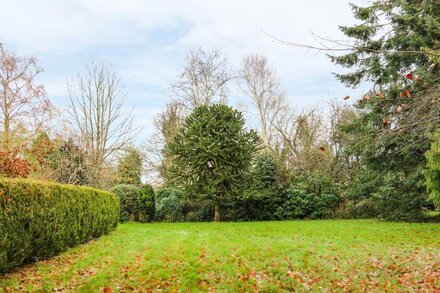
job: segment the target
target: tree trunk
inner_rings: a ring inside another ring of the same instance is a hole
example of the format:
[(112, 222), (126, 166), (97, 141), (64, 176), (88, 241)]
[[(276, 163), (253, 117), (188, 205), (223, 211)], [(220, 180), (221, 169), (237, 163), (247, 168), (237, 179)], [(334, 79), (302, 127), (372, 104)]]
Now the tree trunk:
[(7, 114), (5, 114), (4, 121), (3, 142), (3, 145), (7, 148), (9, 149), (10, 133), (10, 122), (9, 115)]
[(220, 203), (217, 199), (215, 202), (215, 210), (214, 221), (216, 222), (220, 222), (221, 220), (220, 207)]

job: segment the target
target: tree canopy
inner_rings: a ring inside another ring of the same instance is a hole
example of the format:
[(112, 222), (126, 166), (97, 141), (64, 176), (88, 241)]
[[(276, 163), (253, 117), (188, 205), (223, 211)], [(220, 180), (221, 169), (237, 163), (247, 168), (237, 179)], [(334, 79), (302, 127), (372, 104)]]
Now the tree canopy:
[(197, 107), (186, 119), (183, 126), (174, 137), (168, 147), (168, 152), (173, 158), (173, 165), (171, 169), (175, 183), (184, 187), (191, 194), (213, 200), (215, 205), (215, 220), (220, 221), (220, 206), (222, 201), (236, 194), (245, 187), (248, 182), (248, 176), (255, 156), (259, 148), (260, 139), (254, 130), (247, 130), (242, 113), (225, 105), (216, 104), (210, 106), (204, 105)]

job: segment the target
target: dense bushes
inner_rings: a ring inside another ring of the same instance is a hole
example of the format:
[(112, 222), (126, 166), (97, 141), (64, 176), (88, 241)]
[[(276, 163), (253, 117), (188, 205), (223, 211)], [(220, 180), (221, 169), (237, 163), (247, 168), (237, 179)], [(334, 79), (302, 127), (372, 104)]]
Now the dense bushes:
[(285, 177), (282, 168), (282, 164), (272, 155), (263, 153), (258, 158), (253, 173), (253, 181), (249, 189), (246, 193), (239, 195), (229, 202), (226, 209), (227, 210), (226, 219), (233, 221), (276, 220), (305, 219), (313, 219), (334, 217), (340, 202), (339, 197), (335, 195), (335, 188), (332, 183), (325, 174), (315, 173), (300, 176), (296, 176), (290, 179)]
[(176, 222), (184, 220), (183, 213), (183, 206), (184, 194), (183, 190), (177, 188), (171, 187), (167, 187), (169, 188), (164, 188), (158, 191), (156, 197), (156, 219), (162, 221)]
[(120, 213), (120, 221), (123, 222), (131, 221), (138, 222), (150, 222), (154, 220), (155, 214), (155, 199), (154, 192), (152, 187), (148, 185), (141, 186), (140, 189), (138, 186), (126, 184), (120, 184), (111, 189), (111, 193), (112, 192), (119, 196), (121, 206)]
[(119, 212), (119, 203), (117, 198), (110, 193), (92, 188), (41, 182), (22, 179), (0, 179), (0, 272), (5, 272), (13, 267), (36, 260), (52, 256), (68, 248), (108, 233), (117, 226)]
[[(283, 176), (282, 165), (271, 154), (263, 154), (258, 157), (252, 173), (252, 180), (245, 192), (241, 192), (231, 197), (222, 204), (223, 220), (228, 221), (256, 221), (302, 219), (334, 218), (341, 201), (339, 197), (335, 195), (335, 188), (324, 174), (312, 174), (306, 178), (298, 176), (292, 180)], [(182, 189), (174, 187), (169, 187), (158, 190), (156, 198), (156, 220), (174, 222), (181, 221), (211, 221), (214, 208), (212, 202), (198, 198), (191, 197)]]
[[(292, 188), (284, 190), (282, 189), (275, 189), (257, 192), (254, 190), (232, 198), (223, 205), (224, 215), (223, 220), (228, 221), (256, 221), (279, 220), (331, 218), (334, 217), (340, 203), (340, 199), (336, 195), (330, 194), (323, 194), (319, 195)], [(171, 187), (162, 189), (157, 192), (156, 220), (172, 222), (187, 221), (211, 221), (214, 207), (210, 202), (191, 199), (181, 189)]]
[(259, 193), (250, 193), (244, 196), (237, 197), (226, 206), (227, 211), (225, 219), (231, 221), (251, 221), (304, 219), (309, 219), (330, 218), (334, 217), (340, 201), (338, 197), (332, 194), (323, 194), (319, 195), (311, 193), (306, 193), (305, 191), (292, 188), (285, 190), (273, 190), (273, 192)]
[(140, 195), (140, 221), (143, 222), (150, 222), (154, 220), (155, 216), (155, 194), (154, 190), (152, 186), (147, 184), (143, 184), (145, 185), (142, 185), (139, 191)]
[(282, 205), (277, 208), (275, 215), (277, 219), (302, 219), (309, 218), (307, 219), (329, 218), (333, 217), (339, 202), (339, 198), (332, 194), (323, 194), (319, 195), (311, 193), (306, 193), (301, 190), (291, 189), (286, 192), (285, 200)]

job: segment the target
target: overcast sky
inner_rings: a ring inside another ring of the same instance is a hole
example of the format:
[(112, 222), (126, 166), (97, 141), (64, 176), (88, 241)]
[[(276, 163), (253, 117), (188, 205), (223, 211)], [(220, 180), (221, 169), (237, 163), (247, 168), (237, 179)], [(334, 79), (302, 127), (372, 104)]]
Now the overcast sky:
[[(233, 69), (237, 69), (243, 56), (252, 53), (264, 53), (277, 70), (290, 101), (294, 107), (300, 108), (312, 105), (324, 105), (332, 98), (342, 99), (345, 95), (360, 96), (362, 89), (355, 90), (344, 87), (332, 76), (332, 72), (341, 70), (331, 64), (324, 54), (286, 46), (273, 41), (265, 33), (287, 41), (310, 44), (315, 42), (311, 33), (335, 39), (342, 39), (338, 25), (355, 23), (347, 0), (310, 0), (306, 1), (280, 0), (263, 1), (259, 0), (178, 0), (174, 1), (136, 0), (129, 1), (113, 0), (0, 0), (0, 41), (6, 48), (24, 56), (36, 55), (45, 71), (41, 77), (50, 98), (56, 106), (62, 106), (66, 100), (66, 79), (81, 71), (90, 61), (112, 63), (126, 87), (129, 106), (135, 106), (136, 123), (143, 128), (141, 140), (151, 132), (153, 119), (170, 99), (169, 87), (179, 73), (186, 52), (191, 48), (220, 49)], [(365, 4), (366, 0), (355, 0), (350, 2)], [(230, 100), (239, 99), (235, 94)]]

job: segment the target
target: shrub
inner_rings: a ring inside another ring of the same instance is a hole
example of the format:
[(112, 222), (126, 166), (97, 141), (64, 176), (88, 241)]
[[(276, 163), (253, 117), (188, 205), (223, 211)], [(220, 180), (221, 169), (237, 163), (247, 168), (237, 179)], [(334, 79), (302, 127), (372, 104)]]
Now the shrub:
[(5, 272), (16, 266), (55, 255), (71, 247), (108, 233), (117, 226), (119, 212), (119, 203), (117, 197), (110, 193), (92, 188), (19, 179), (9, 179), (1, 178), (0, 183), (0, 272)]
[(275, 213), (278, 219), (302, 219), (307, 218), (312, 219), (333, 217), (339, 201), (338, 197), (332, 194), (324, 194), (318, 195), (311, 193), (305, 193), (304, 191), (296, 189), (291, 189), (287, 191), (285, 202), (279, 207)]
[(111, 189), (111, 193), (112, 192), (119, 196), (121, 208), (120, 213), (120, 221), (123, 222), (131, 221), (134, 222), (146, 222), (154, 220), (154, 192), (150, 186), (144, 186), (140, 189), (138, 186), (126, 184), (120, 184)]
[(135, 221), (138, 216), (138, 203), (140, 195), (138, 186), (125, 184), (121, 184), (114, 187), (109, 191), (117, 195), (120, 201), (120, 219), (119, 217), (120, 222)]
[(140, 193), (140, 202), (141, 200), (140, 209), (141, 213), (140, 214), (141, 222), (150, 222), (154, 220), (155, 216), (155, 193), (153, 187), (150, 185), (146, 184), (141, 187), (139, 191)]
[(275, 213), (277, 209), (285, 200), (285, 193), (280, 189), (272, 188), (274, 189), (256, 190), (251, 190), (242, 194), (237, 196), (225, 206), (225, 215), (224, 219), (230, 221), (256, 221), (277, 220), (279, 219)]
[(156, 195), (156, 219), (163, 221), (174, 222), (181, 221), (184, 219), (183, 214), (183, 205), (184, 191), (180, 189), (173, 187), (167, 187), (169, 188), (164, 188), (158, 191)]
[(200, 199), (185, 199), (183, 203), (182, 209), (184, 221), (191, 222), (205, 222), (212, 221), (212, 215), (214, 212), (214, 206), (211, 201), (208, 201)]
[(252, 183), (246, 191), (238, 194), (225, 205), (225, 219), (233, 221), (249, 221), (256, 220), (260, 221), (267, 220), (276, 220), (275, 210), (285, 201), (285, 190), (289, 180), (282, 168), (282, 164), (277, 160), (275, 156), (269, 153), (263, 153), (258, 156), (252, 172)]
[(0, 150), (0, 176), (3, 176), (12, 178), (17, 177), (28, 178), (30, 171), (30, 164), (23, 156), (20, 152), (18, 148), (12, 148), (14, 149)]

